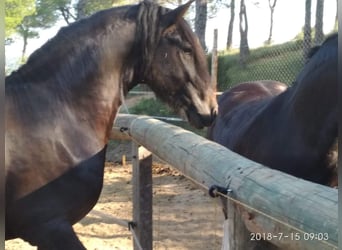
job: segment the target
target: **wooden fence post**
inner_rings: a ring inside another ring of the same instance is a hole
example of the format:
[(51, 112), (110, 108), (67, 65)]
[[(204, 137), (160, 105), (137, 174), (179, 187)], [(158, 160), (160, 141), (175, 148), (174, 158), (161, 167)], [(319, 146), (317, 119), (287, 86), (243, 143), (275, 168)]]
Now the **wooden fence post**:
[[(152, 191), (152, 155), (149, 151), (144, 148), (133, 142), (133, 200), (133, 220), (135, 223), (134, 229), (140, 244), (143, 250), (152, 250), (152, 242), (153, 238), (152, 235), (153, 231), (152, 222), (152, 200), (153, 196)], [(136, 242), (134, 242), (134, 250), (141, 249)]]
[(279, 248), (266, 241), (260, 240), (255, 239), (259, 237), (254, 237), (252, 232), (248, 230), (244, 222), (244, 221), (249, 219), (242, 217), (248, 217), (253, 216), (253, 213), (248, 212), (239, 205), (235, 204), (232, 200), (227, 199), (227, 206), (228, 228), (229, 233), (228, 238), (228, 248), (223, 250), (243, 250), (247, 249), (252, 250), (275, 250), (279, 249)]
[(211, 69), (211, 82), (216, 88), (217, 84), (217, 78), (218, 64), (217, 49), (218, 31), (217, 29), (214, 29), (214, 34), (213, 47), (212, 52)]
[(242, 216), (238, 213), (237, 206), (232, 200), (227, 199), (227, 209), (228, 225), (229, 233), (228, 237), (229, 241), (228, 247), (229, 246), (227, 250), (243, 250), (248, 249), (252, 250), (256, 249), (256, 242), (251, 241), (250, 233), (245, 226), (243, 221), (240, 216)]

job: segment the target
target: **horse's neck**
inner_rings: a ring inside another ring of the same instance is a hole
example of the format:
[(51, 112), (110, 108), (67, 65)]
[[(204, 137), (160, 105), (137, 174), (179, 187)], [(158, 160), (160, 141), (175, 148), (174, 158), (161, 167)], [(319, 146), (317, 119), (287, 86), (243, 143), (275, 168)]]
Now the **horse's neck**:
[(298, 130), (298, 134), (304, 137), (304, 139), (312, 142), (317, 145), (326, 143), (330, 144), (332, 140), (337, 137), (337, 72), (336, 64), (330, 64), (329, 63), (311, 72), (303, 72), (307, 75), (300, 75), (298, 78), (297, 86), (292, 87), (289, 91), (288, 96), (289, 97), (284, 106), (286, 114)]
[[(127, 76), (132, 69), (127, 67), (126, 62), (131, 50), (131, 45), (133, 42), (134, 28), (134, 24), (128, 24), (119, 30), (115, 30), (102, 41), (101, 55), (98, 62), (98, 71), (97, 71), (93, 81), (87, 83), (86, 89), (89, 91), (82, 96), (79, 96), (79, 105), (75, 105), (76, 109), (75, 114), (80, 113), (86, 115), (91, 127), (94, 129), (97, 137), (102, 143), (106, 144), (107, 142), (110, 130), (119, 107), (122, 103), (123, 91), (130, 88), (130, 86), (126, 87), (130, 82)], [(123, 34), (124, 30), (128, 34)], [(97, 86), (94, 88), (91, 86)]]
[[(70, 130), (80, 126), (89, 131), (93, 138), (93, 143), (101, 147), (107, 143), (109, 132), (121, 101), (121, 91), (123, 84), (128, 82), (127, 72), (131, 70), (127, 68), (127, 57), (130, 53), (131, 47), (133, 43), (135, 23), (126, 21), (118, 21), (118, 24), (105, 31), (96, 31), (101, 37), (92, 37), (87, 40), (83, 36), (84, 42), (72, 41), (77, 45), (57, 44), (55, 46), (63, 46), (67, 49), (71, 46), (82, 46), (78, 49), (69, 49), (78, 51), (72, 55), (67, 55), (58, 60), (58, 66), (55, 59), (55, 70), (47, 74), (43, 67), (34, 66), (42, 62), (33, 61), (33, 69), (29, 70), (30, 62), (15, 74), (8, 79), (6, 91), (13, 93), (13, 100), (19, 99), (25, 92), (27, 101), (22, 101), (18, 108), (24, 110), (26, 105), (32, 106), (32, 113), (23, 114), (31, 124), (45, 124), (46, 122), (40, 114), (44, 114), (51, 119), (64, 119), (64, 121), (56, 121), (56, 124), (70, 124)], [(54, 62), (53, 54), (50, 60), (48, 56), (40, 57), (45, 63), (47, 69), (51, 68)], [(17, 84), (18, 88), (14, 89), (14, 83), (20, 81), (24, 84)], [(38, 74), (43, 70), (44, 76)]]

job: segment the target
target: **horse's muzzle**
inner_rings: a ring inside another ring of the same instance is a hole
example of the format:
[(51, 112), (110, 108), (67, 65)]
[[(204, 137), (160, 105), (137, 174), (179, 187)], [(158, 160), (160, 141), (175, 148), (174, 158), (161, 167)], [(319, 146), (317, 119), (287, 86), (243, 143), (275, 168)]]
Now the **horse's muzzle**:
[(202, 128), (211, 126), (211, 125), (214, 121), (217, 115), (217, 109), (216, 107), (210, 109), (210, 113), (208, 114), (202, 114), (198, 112), (193, 109), (188, 110), (186, 113), (190, 124), (194, 127), (198, 129), (202, 129)]

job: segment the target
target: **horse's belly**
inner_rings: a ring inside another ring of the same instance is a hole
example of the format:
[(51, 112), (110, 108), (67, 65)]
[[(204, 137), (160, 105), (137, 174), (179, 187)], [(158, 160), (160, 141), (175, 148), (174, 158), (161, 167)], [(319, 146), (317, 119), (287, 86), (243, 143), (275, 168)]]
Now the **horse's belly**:
[(103, 184), (103, 177), (105, 156), (106, 148), (105, 148), (89, 159), (82, 162), (60, 177), (37, 190), (24, 197), (6, 204), (6, 239), (20, 237), (21, 232), (32, 229), (42, 223), (60, 218), (74, 224), (82, 218), (91, 210), (98, 200)]

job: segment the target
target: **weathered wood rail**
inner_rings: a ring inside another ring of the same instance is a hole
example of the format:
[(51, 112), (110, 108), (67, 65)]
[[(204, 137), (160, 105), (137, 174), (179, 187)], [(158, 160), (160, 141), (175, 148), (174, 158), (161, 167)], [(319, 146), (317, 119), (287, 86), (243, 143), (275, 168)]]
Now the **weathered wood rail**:
[[(266, 238), (272, 245), (282, 249), (318, 250), (333, 249), (338, 249), (338, 194), (337, 190), (296, 178), (275, 170), (270, 169), (240, 156), (224, 147), (209, 141), (195, 134), (180, 128), (146, 116), (119, 115), (115, 123), (117, 127), (127, 128), (127, 133), (136, 143), (145, 147), (152, 153), (176, 168), (185, 175), (208, 187), (214, 184), (216, 185), (230, 188), (235, 199), (256, 210), (249, 209), (240, 205), (229, 205), (228, 215), (233, 217), (234, 224), (230, 232), (231, 249), (237, 250), (242, 249), (250, 249), (251, 244), (260, 244), (260, 238)], [(115, 134), (121, 132), (113, 131), (112, 138), (116, 138)], [(233, 216), (231, 209), (234, 208)], [(255, 211), (261, 211), (261, 214)]]

